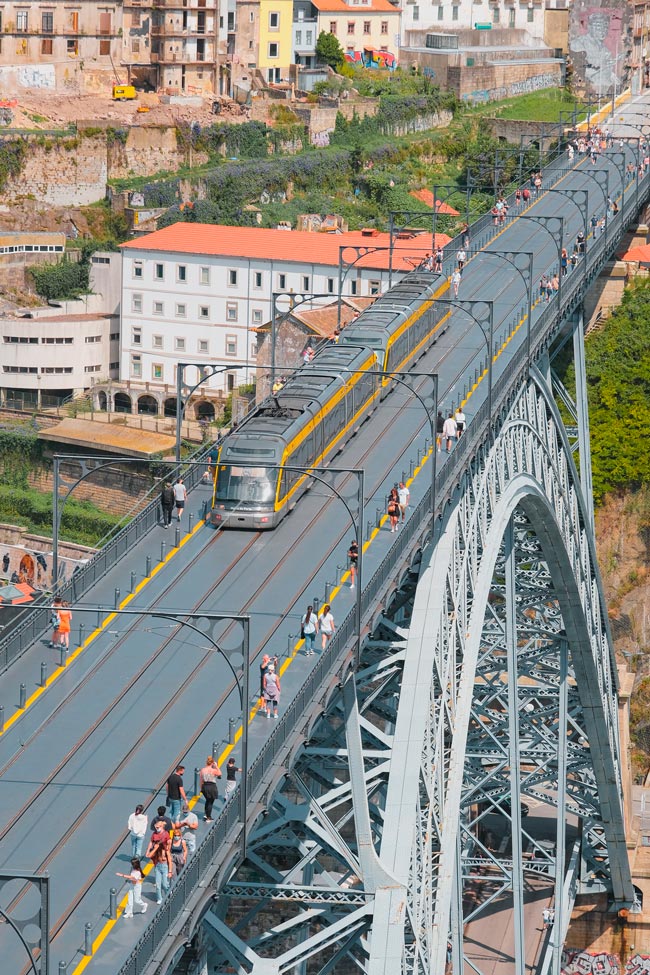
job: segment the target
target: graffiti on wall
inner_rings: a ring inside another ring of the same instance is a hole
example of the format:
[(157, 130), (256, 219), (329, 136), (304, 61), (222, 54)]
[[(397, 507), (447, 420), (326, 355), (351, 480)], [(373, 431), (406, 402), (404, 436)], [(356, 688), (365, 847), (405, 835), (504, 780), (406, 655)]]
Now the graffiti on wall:
[(392, 70), (397, 66), (397, 60), (394, 54), (386, 51), (381, 51), (365, 47), (363, 51), (350, 50), (345, 53), (346, 62), (367, 68), (382, 68)]
[(473, 90), (462, 95), (462, 100), (476, 104), (499, 100), (510, 97), (557, 86), (558, 78), (556, 74), (547, 73), (527, 78), (520, 81), (514, 82), (507, 86), (500, 86), (496, 88)]
[[(26, 583), (35, 589), (48, 589), (51, 583), (52, 559), (52, 554), (49, 550), (42, 552), (19, 545), (5, 544), (0, 546), (0, 582), (17, 583)], [(75, 572), (85, 564), (87, 559), (75, 559), (60, 554), (59, 561), (59, 575), (60, 581), (69, 581)]]
[(650, 975), (650, 956), (637, 953), (629, 958), (625, 967), (625, 975)]
[(571, 6), (569, 40), (569, 48), (575, 80), (596, 97), (603, 97), (624, 86), (628, 70), (626, 63), (629, 53), (629, 43), (627, 39), (629, 30), (629, 9), (627, 4), (603, 6), (594, 5), (593, 0), (580, 0)]
[(18, 67), (6, 66), (0, 67), (0, 86), (6, 91), (14, 91), (18, 88), (30, 88), (55, 90), (55, 69), (53, 63), (43, 65), (31, 65)]
[(604, 952), (590, 952), (585, 950), (564, 948), (562, 954), (561, 969), (562, 975), (620, 975), (620, 965), (618, 956)]

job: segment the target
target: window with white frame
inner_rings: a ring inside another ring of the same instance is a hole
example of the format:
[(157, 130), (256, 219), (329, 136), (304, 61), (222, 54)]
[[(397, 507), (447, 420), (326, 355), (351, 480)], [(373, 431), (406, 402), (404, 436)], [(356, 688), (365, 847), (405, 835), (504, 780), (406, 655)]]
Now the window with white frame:
[(155, 300), (153, 303), (153, 314), (157, 316), (162, 316), (164, 313), (164, 305), (162, 301)]
[(152, 378), (154, 381), (163, 379), (163, 363), (152, 363)]
[(262, 324), (263, 318), (263, 314), (261, 309), (252, 309), (252, 320), (253, 324)]
[(442, 5), (439, 5), (437, 9), (437, 20), (442, 21), (444, 17), (444, 9)]
[(164, 280), (164, 263), (155, 263), (154, 268), (154, 276), (156, 280)]
[(256, 358), (257, 356), (257, 346), (256, 342), (251, 344), (250, 353), (250, 357), (252, 358)]
[(202, 305), (199, 308), (199, 317), (203, 319), (209, 319), (210, 310), (209, 307), (210, 306)]
[(225, 354), (228, 356), (237, 356), (237, 335), (227, 334), (225, 338)]
[(257, 289), (262, 288), (263, 284), (263, 277), (262, 272), (256, 271), (253, 275), (253, 287)]
[(206, 266), (201, 266), (199, 272), (199, 281), (200, 285), (205, 286), (209, 286), (210, 282), (210, 268)]
[(269, 12), (269, 30), (279, 30), (280, 26), (280, 14), (277, 12)]
[(137, 313), (142, 313), (142, 293), (132, 293), (132, 299), (131, 303), (132, 307), (132, 312)]
[(310, 282), (310, 278), (307, 274), (302, 277), (302, 287), (304, 291), (309, 291), (310, 287), (311, 287)]
[(232, 287), (237, 286), (238, 277), (238, 273), (236, 269), (229, 269), (228, 274), (228, 285)]
[(276, 42), (270, 42), (268, 45), (268, 57), (274, 59), (278, 58), (279, 54), (279, 44)]
[(187, 265), (177, 265), (177, 272), (176, 277), (178, 282), (184, 283), (187, 279)]
[(132, 345), (142, 345), (142, 329), (139, 327), (134, 327), (132, 330)]
[(295, 40), (296, 46), (300, 46), (302, 43), (302, 31), (298, 30), (296, 30), (295, 36)]
[(419, 6), (415, 5), (412, 12), (413, 20), (415, 22), (419, 21), (419, 12), (420, 14)]
[(381, 284), (380, 286), (380, 281), (376, 280), (370, 280), (369, 283), (369, 292), (370, 296), (376, 296), (380, 294)]
[(132, 274), (133, 278), (143, 278), (143, 261), (139, 260), (134, 261), (132, 268)]
[(176, 318), (186, 318), (186, 311), (187, 307), (185, 303), (177, 303), (175, 308)]
[(459, 8), (457, 5), (453, 5), (455, 6), (452, 6), (452, 20), (457, 21), (459, 16)]
[(226, 317), (227, 321), (238, 321), (238, 302), (226, 302)]
[(209, 354), (209, 344), (208, 340), (200, 339), (198, 342), (198, 352), (204, 354)]
[(176, 336), (174, 342), (174, 347), (176, 351), (180, 351), (184, 352), (186, 348), (186, 340), (184, 337), (180, 337)]
[(163, 335), (152, 335), (152, 347), (155, 349), (162, 349), (164, 345)]
[(284, 290), (286, 287), (286, 275), (283, 273), (278, 273), (278, 286), (279, 290)]
[(380, 28), (380, 33), (384, 35), (388, 35), (388, 21), (381, 21)]
[(335, 283), (334, 278), (329, 277), (327, 280), (327, 294), (335, 294)]
[(359, 294), (358, 286), (358, 280), (354, 279), (350, 283), (350, 293), (353, 297)]
[(130, 366), (130, 373), (133, 378), (141, 378), (142, 374), (142, 363), (140, 355), (131, 355)]
[(313, 32), (307, 29), (306, 34), (306, 45), (310, 47), (313, 43)]

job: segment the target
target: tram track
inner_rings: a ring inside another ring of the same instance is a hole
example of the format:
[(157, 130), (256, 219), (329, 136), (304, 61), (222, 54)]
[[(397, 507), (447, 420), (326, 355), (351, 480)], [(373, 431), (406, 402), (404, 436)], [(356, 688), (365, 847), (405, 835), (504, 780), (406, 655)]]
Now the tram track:
[[(161, 652), (176, 638), (180, 627), (176, 627), (163, 643), (133, 677), (117, 699), (97, 718), (93, 725), (66, 755), (58, 768), (50, 773), (48, 784), (52, 784), (57, 776), (99, 728), (107, 716), (135, 687), (137, 683), (147, 672)], [(310, 564), (310, 574), (307, 580), (302, 579), (299, 588), (287, 602), (289, 606), (294, 604), (340, 544), (348, 529), (328, 534), (329, 544), (316, 563)], [(220, 574), (218, 578), (191, 610), (182, 612), (196, 613), (201, 610), (208, 611), (206, 604), (216, 592), (231, 571), (239, 565), (259, 538), (258, 532)], [(106, 859), (92, 874), (74, 899), (53, 925), (52, 938), (56, 937), (107, 864)], [(192, 747), (236, 688), (235, 681), (229, 681), (222, 691), (214, 708), (187, 742), (183, 743), (183, 755)], [(72, 696), (76, 696), (98, 672), (102, 665), (108, 661), (113, 650), (117, 651), (137, 630), (141, 616), (131, 627), (75, 688)], [(128, 761), (128, 755), (115, 768), (111, 776), (83, 810), (83, 819), (91, 812)], [(251, 656), (251, 663), (255, 662), (262, 651), (273, 639), (279, 624), (276, 620), (256, 643), (255, 651)], [(237, 611), (244, 613), (263, 595), (265, 587), (278, 571), (279, 564), (274, 569), (248, 598), (243, 608)], [(28, 740), (27, 744), (31, 744), (56, 715), (72, 699), (68, 696)], [(51, 850), (38, 869), (45, 869), (54, 859), (68, 837), (69, 832)], [(377, 447), (383, 436), (382, 431), (359, 458), (355, 458), (355, 462), (359, 467)], [(466, 362), (453, 379), (445, 377), (446, 392), (453, 390), (458, 381), (468, 372)], [(22, 811), (16, 814), (0, 833), (1, 841), (16, 824), (22, 814), (33, 802), (24, 803)], [(152, 605), (153, 608), (172, 592), (178, 580), (175, 577)], [(203, 657), (191, 672), (192, 679), (199, 675), (206, 662), (212, 655), (212, 651)], [(385, 472), (378, 476), (369, 493), (374, 499), (386, 477)], [(398, 442), (392, 457), (392, 470), (404, 452), (404, 444)], [(473, 323), (469, 321), (462, 333), (456, 332), (461, 343), (473, 328)], [(395, 417), (397, 421), (403, 411), (412, 408), (408, 401), (395, 410)], [(497, 267), (487, 280), (503, 278), (504, 270)], [(169, 705), (169, 699), (149, 725), (149, 729), (155, 726), (161, 714)], [(436, 357), (436, 369), (443, 365), (449, 353)], [(325, 516), (335, 498), (330, 497), (321, 510)], [(0, 770), (0, 775), (4, 774), (17, 759), (17, 755)], [(109, 859), (114, 855), (123, 843), (123, 834), (114, 847)], [(412, 438), (419, 436), (427, 421), (422, 421)], [(210, 549), (215, 539), (211, 538), (202, 551), (202, 556)], [(423, 355), (427, 356), (434, 347), (433, 343)], [(506, 321), (507, 315), (498, 325), (502, 328)], [(486, 287), (485, 278), (482, 283), (482, 290)], [(143, 610), (143, 616), (153, 609)], [(154, 795), (163, 784), (164, 778), (159, 786)], [(39, 786), (39, 792), (43, 792), (43, 786)], [(513, 279), (518, 275), (513, 270)], [(178, 699), (175, 694), (171, 701)], [(421, 383), (416, 388), (423, 388)]]

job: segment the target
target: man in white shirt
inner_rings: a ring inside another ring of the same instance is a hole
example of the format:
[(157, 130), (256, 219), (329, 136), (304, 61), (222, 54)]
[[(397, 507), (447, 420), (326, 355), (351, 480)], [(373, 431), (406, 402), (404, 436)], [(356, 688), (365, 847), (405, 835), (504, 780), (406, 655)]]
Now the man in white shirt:
[(446, 441), (446, 452), (450, 454), (452, 443), (456, 438), (457, 434), (457, 425), (452, 413), (449, 413), (448, 417), (445, 421), (443, 428), (443, 436)]
[(398, 489), (399, 506), (401, 513), (401, 520), (404, 524), (406, 511), (410, 498), (410, 494), (409, 489), (405, 486), (404, 482), (400, 482)]
[(190, 810), (189, 804), (185, 801), (182, 806), (180, 821), (175, 824), (175, 828), (180, 828), (187, 847), (188, 854), (194, 854), (196, 847), (196, 833), (198, 829), (198, 816)]
[(184, 508), (187, 495), (187, 491), (182, 479), (179, 477), (173, 489), (176, 508), (177, 510), (177, 519), (180, 523), (182, 512)]

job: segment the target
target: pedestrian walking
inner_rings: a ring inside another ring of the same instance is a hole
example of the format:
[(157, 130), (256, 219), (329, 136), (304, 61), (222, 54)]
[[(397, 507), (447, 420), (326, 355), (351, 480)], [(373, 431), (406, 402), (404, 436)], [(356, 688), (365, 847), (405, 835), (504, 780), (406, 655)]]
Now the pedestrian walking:
[(268, 667), (271, 662), (271, 658), (268, 654), (264, 654), (260, 663), (260, 692), (258, 704), (258, 708), (261, 710), (264, 705), (264, 680)]
[(456, 423), (456, 431), (457, 439), (459, 440), (465, 431), (466, 427), (466, 418), (461, 406), (457, 408), (454, 419)]
[(359, 552), (358, 551), (358, 544), (356, 539), (352, 539), (348, 552), (348, 557), (350, 565), (350, 577), (351, 581), (350, 585), (350, 589), (354, 589), (355, 585), (357, 570)]
[(540, 279), (539, 288), (540, 299), (544, 299), (546, 295), (546, 288), (548, 280), (546, 274), (542, 274)]
[(181, 831), (174, 830), (174, 833), (171, 839), (170, 849), (170, 853), (176, 875), (180, 874), (187, 861), (187, 845), (185, 840)]
[(548, 277), (546, 284), (546, 302), (550, 302), (551, 298), (553, 294), (553, 290), (552, 279)]
[(176, 822), (180, 817), (182, 802), (187, 799), (183, 784), (184, 765), (180, 763), (168, 778), (166, 783), (167, 793), (167, 806), (172, 823)]
[(131, 886), (128, 893), (127, 904), (123, 916), (125, 919), (132, 918), (134, 906), (137, 906), (142, 914), (146, 913), (147, 909), (147, 905), (142, 898), (142, 882), (144, 876), (139, 857), (133, 857), (131, 860), (131, 872), (128, 874), (118, 872), (116, 875), (129, 881)]
[(330, 604), (326, 603), (323, 608), (320, 620), (320, 629), (322, 640), (322, 645), (321, 649), (324, 651), (327, 645), (333, 636), (336, 628)]
[(167, 814), (167, 807), (161, 804), (157, 809), (157, 815), (151, 820), (151, 829), (152, 833), (159, 832), (164, 832), (171, 834), (173, 827), (172, 819)]
[(191, 811), (188, 801), (184, 801), (182, 807), (181, 818), (174, 826), (174, 830), (180, 830), (186, 843), (188, 855), (194, 854), (196, 847), (196, 836), (198, 829), (198, 818), (196, 814)]
[(404, 524), (406, 512), (410, 499), (410, 492), (402, 480), (399, 484), (398, 489), (399, 506), (400, 510), (402, 523)]
[(154, 876), (156, 888), (156, 904), (161, 905), (164, 895), (168, 894), (173, 874), (173, 863), (170, 852), (170, 834), (155, 832), (152, 836), (145, 856), (152, 861), (154, 869)]
[(144, 841), (148, 825), (148, 818), (144, 811), (143, 805), (139, 804), (135, 806), (135, 810), (129, 817), (128, 822), (128, 826), (131, 842), (132, 854), (132, 858), (137, 858), (141, 857), (143, 851)]
[(542, 178), (541, 173), (538, 173), (534, 180), (534, 184), (536, 196), (539, 196), (542, 184)]
[(445, 420), (441, 411), (438, 411), (436, 422), (436, 441), (437, 451), (440, 452), (441, 450), (441, 446)]
[(547, 907), (543, 909), (542, 916), (543, 926), (544, 930), (549, 930), (552, 928), (554, 921), (554, 911), (551, 907)]
[(446, 441), (446, 452), (450, 454), (452, 442), (456, 439), (457, 431), (456, 422), (452, 413), (449, 413), (448, 418), (445, 420), (443, 430), (443, 435)]
[(522, 191), (522, 199), (524, 203), (525, 204), (526, 204), (530, 201), (531, 195), (530, 189), (526, 186)]
[(225, 802), (228, 802), (231, 795), (235, 789), (237, 784), (236, 779), (236, 774), (242, 772), (242, 768), (238, 768), (234, 758), (230, 756), (226, 768)]
[(566, 248), (562, 248), (560, 261), (561, 275), (566, 276), (568, 269), (568, 265), (569, 261), (568, 254)]
[(272, 708), (274, 720), (278, 718), (278, 707), (280, 698), (281, 688), (279, 676), (275, 672), (275, 667), (271, 663), (265, 677), (265, 699), (267, 719), (270, 719)]
[(443, 264), (444, 254), (442, 247), (438, 247), (435, 254), (434, 267), (434, 273), (442, 273), (443, 268)]
[(182, 479), (179, 477), (173, 489), (174, 496), (177, 513), (177, 519), (180, 523), (182, 513), (185, 506), (187, 491)]
[(576, 242), (576, 248), (579, 254), (582, 255), (585, 253), (585, 242), (586, 240), (584, 231), (581, 230), (577, 235)]
[(518, 209), (521, 203), (521, 198), (522, 196), (521, 189), (518, 188), (515, 193), (515, 204)]
[(551, 279), (551, 287), (554, 296), (559, 292), (559, 276), (555, 273)]
[(69, 602), (62, 600), (61, 607), (58, 612), (59, 622), (58, 628), (59, 640), (60, 645), (68, 649), (71, 627), (72, 617), (72, 613), (69, 607)]
[(466, 221), (463, 225), (461, 233), (462, 235), (462, 245), (464, 249), (469, 248), (470, 244), (470, 230), (469, 225)]
[(462, 274), (463, 269), (467, 259), (466, 251), (462, 246), (458, 251), (456, 257), (457, 265), (459, 270)]
[(398, 528), (399, 518), (400, 512), (398, 490), (394, 487), (390, 490), (387, 507), (387, 512), (389, 519), (391, 533), (397, 532)]
[(221, 770), (212, 755), (209, 755), (206, 760), (206, 765), (200, 770), (200, 789), (205, 801), (203, 822), (212, 822), (212, 812), (214, 803), (218, 796), (217, 782), (222, 776)]
[(51, 609), (51, 616), (50, 620), (53, 630), (50, 645), (51, 648), (55, 648), (61, 644), (60, 624), (60, 612), (63, 607), (63, 603), (62, 598), (58, 596), (54, 598)]
[(166, 481), (161, 490), (160, 501), (163, 522), (163, 526), (166, 530), (171, 523), (173, 509), (175, 500), (174, 491), (170, 482)]
[(458, 297), (459, 288), (461, 281), (461, 271), (457, 267), (452, 274), (451, 278), (451, 282), (453, 289), (454, 296)]
[(308, 605), (307, 609), (301, 620), (301, 637), (304, 639), (306, 656), (314, 654), (314, 644), (316, 635), (318, 631), (318, 618), (314, 610), (312, 605)]

